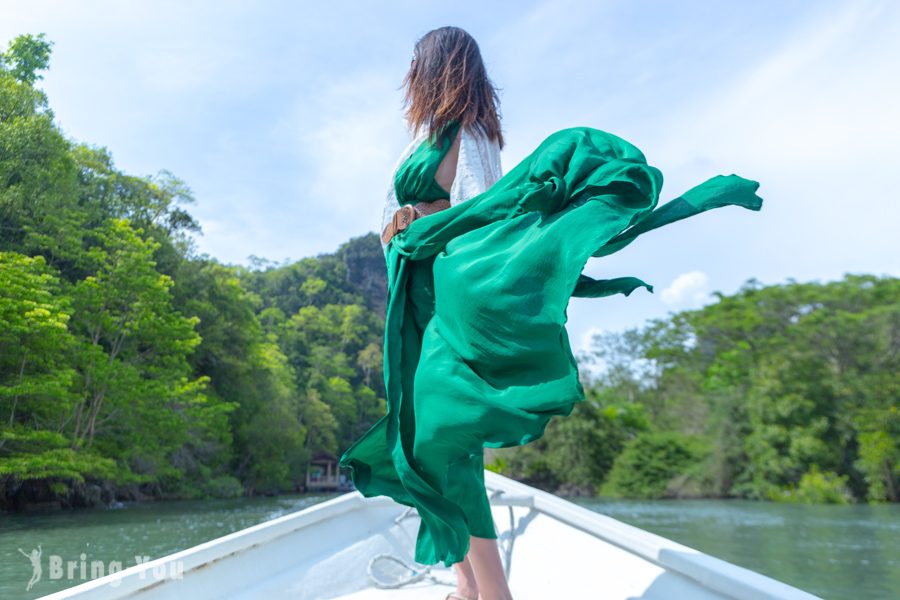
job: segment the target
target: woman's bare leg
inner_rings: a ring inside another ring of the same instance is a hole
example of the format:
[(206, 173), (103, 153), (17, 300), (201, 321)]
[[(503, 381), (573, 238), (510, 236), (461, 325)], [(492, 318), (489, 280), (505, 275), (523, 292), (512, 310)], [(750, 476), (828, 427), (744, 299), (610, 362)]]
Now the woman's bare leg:
[(513, 600), (510, 592), (503, 568), (496, 539), (471, 536), (469, 552), (467, 556), (474, 572), (481, 600)]
[(467, 555), (463, 562), (453, 563), (457, 573), (457, 584), (456, 593), (466, 598), (479, 599), (479, 592), (477, 582), (471, 564)]

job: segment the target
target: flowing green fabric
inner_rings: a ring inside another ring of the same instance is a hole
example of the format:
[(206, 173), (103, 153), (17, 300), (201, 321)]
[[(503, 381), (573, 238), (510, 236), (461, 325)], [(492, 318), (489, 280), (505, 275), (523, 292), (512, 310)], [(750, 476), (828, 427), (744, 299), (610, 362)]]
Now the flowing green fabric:
[[(485, 192), (442, 211), (416, 219), (387, 244), (388, 301), (384, 345), (384, 370), (388, 412), (342, 454), (340, 464), (349, 468), (354, 485), (366, 497), (385, 495), (416, 509), (421, 518), (414, 558), (418, 563), (451, 565), (466, 558), (470, 536), (497, 538), (484, 485), (483, 448), (522, 445), (541, 437), (553, 415), (567, 416), (585, 396), (565, 327), (570, 297), (601, 297), (653, 287), (633, 276), (598, 281), (581, 273), (589, 258), (615, 253), (645, 232), (713, 208), (734, 205), (757, 211), (762, 205), (757, 182), (733, 175), (713, 177), (657, 209), (663, 176), (635, 146), (616, 136), (590, 127), (575, 127), (552, 132), (536, 149)], [(432, 148), (410, 156), (410, 161), (428, 163), (406, 171), (432, 177), (444, 153)], [(404, 179), (411, 188), (429, 185), (412, 177)]]

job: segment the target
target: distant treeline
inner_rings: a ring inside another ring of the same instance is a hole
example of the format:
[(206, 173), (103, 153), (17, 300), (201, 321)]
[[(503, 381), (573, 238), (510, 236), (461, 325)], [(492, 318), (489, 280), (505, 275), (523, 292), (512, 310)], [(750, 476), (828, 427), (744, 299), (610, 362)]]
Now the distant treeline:
[[(376, 233), (349, 240), (334, 253), (280, 265), (257, 261), (252, 268), (226, 265), (196, 251), (192, 236), (200, 227), (184, 207), (194, 201), (187, 185), (165, 170), (152, 177), (134, 177), (117, 170), (107, 149), (67, 139), (56, 125), (45, 94), (35, 86), (49, 62), (51, 44), (42, 35), (15, 38), (0, 57), (0, 508), (17, 509), (48, 500), (68, 507), (147, 497), (207, 497), (295, 490), (303, 483), (308, 463), (317, 453), (339, 454), (385, 412), (382, 351), (386, 281), (383, 253)], [(589, 397), (570, 416), (550, 422), (545, 437), (525, 447), (500, 451), (491, 467), (552, 490), (581, 490), (642, 497), (701, 495), (828, 501), (898, 499), (900, 419), (897, 411), (900, 333), (900, 280), (860, 275), (838, 282), (763, 287), (751, 281), (735, 296), (598, 342), (597, 351), (609, 368), (601, 380), (585, 383)]]

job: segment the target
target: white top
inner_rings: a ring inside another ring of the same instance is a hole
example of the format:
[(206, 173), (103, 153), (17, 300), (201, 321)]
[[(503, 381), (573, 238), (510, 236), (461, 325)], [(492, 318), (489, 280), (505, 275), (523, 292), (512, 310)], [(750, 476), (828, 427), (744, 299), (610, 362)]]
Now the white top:
[[(490, 188), (502, 175), (499, 140), (490, 140), (479, 131), (473, 134), (463, 126), (461, 136), (456, 173), (450, 191), (450, 204), (453, 206), (480, 194)], [(427, 128), (423, 127), (417, 136), (412, 139), (394, 165), (385, 198), (381, 227), (378, 231), (379, 238), (395, 212), (401, 208), (395, 194), (394, 178), (399, 167), (416, 149), (428, 134)], [(382, 248), (386, 250), (386, 244), (382, 241)]]

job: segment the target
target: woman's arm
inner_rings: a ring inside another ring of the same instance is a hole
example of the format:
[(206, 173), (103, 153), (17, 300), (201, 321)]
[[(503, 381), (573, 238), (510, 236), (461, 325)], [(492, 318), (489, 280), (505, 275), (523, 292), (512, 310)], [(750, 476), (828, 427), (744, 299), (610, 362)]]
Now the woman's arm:
[[(400, 208), (398, 200), (397, 200), (392, 179), (388, 187), (385, 197), (381, 226), (378, 232), (379, 238), (381, 239), (382, 232), (391, 220), (394, 213)], [(381, 243), (383, 251), (386, 250), (387, 245), (382, 238)]]
[(462, 129), (456, 174), (450, 189), (450, 202), (453, 206), (480, 194), (486, 191), (502, 177), (499, 144), (497, 140), (489, 140), (479, 132), (474, 134), (470, 133), (464, 128)]
[[(425, 134), (421, 132), (411, 140), (396, 161), (391, 171), (390, 177), (385, 194), (383, 210), (381, 222), (381, 226), (377, 233), (380, 239), (384, 229), (390, 222), (395, 212), (401, 208), (397, 199), (394, 184), (394, 180), (397, 170), (408, 157), (415, 151)], [(381, 244), (383, 250), (386, 250), (386, 245), (382, 239)]]

